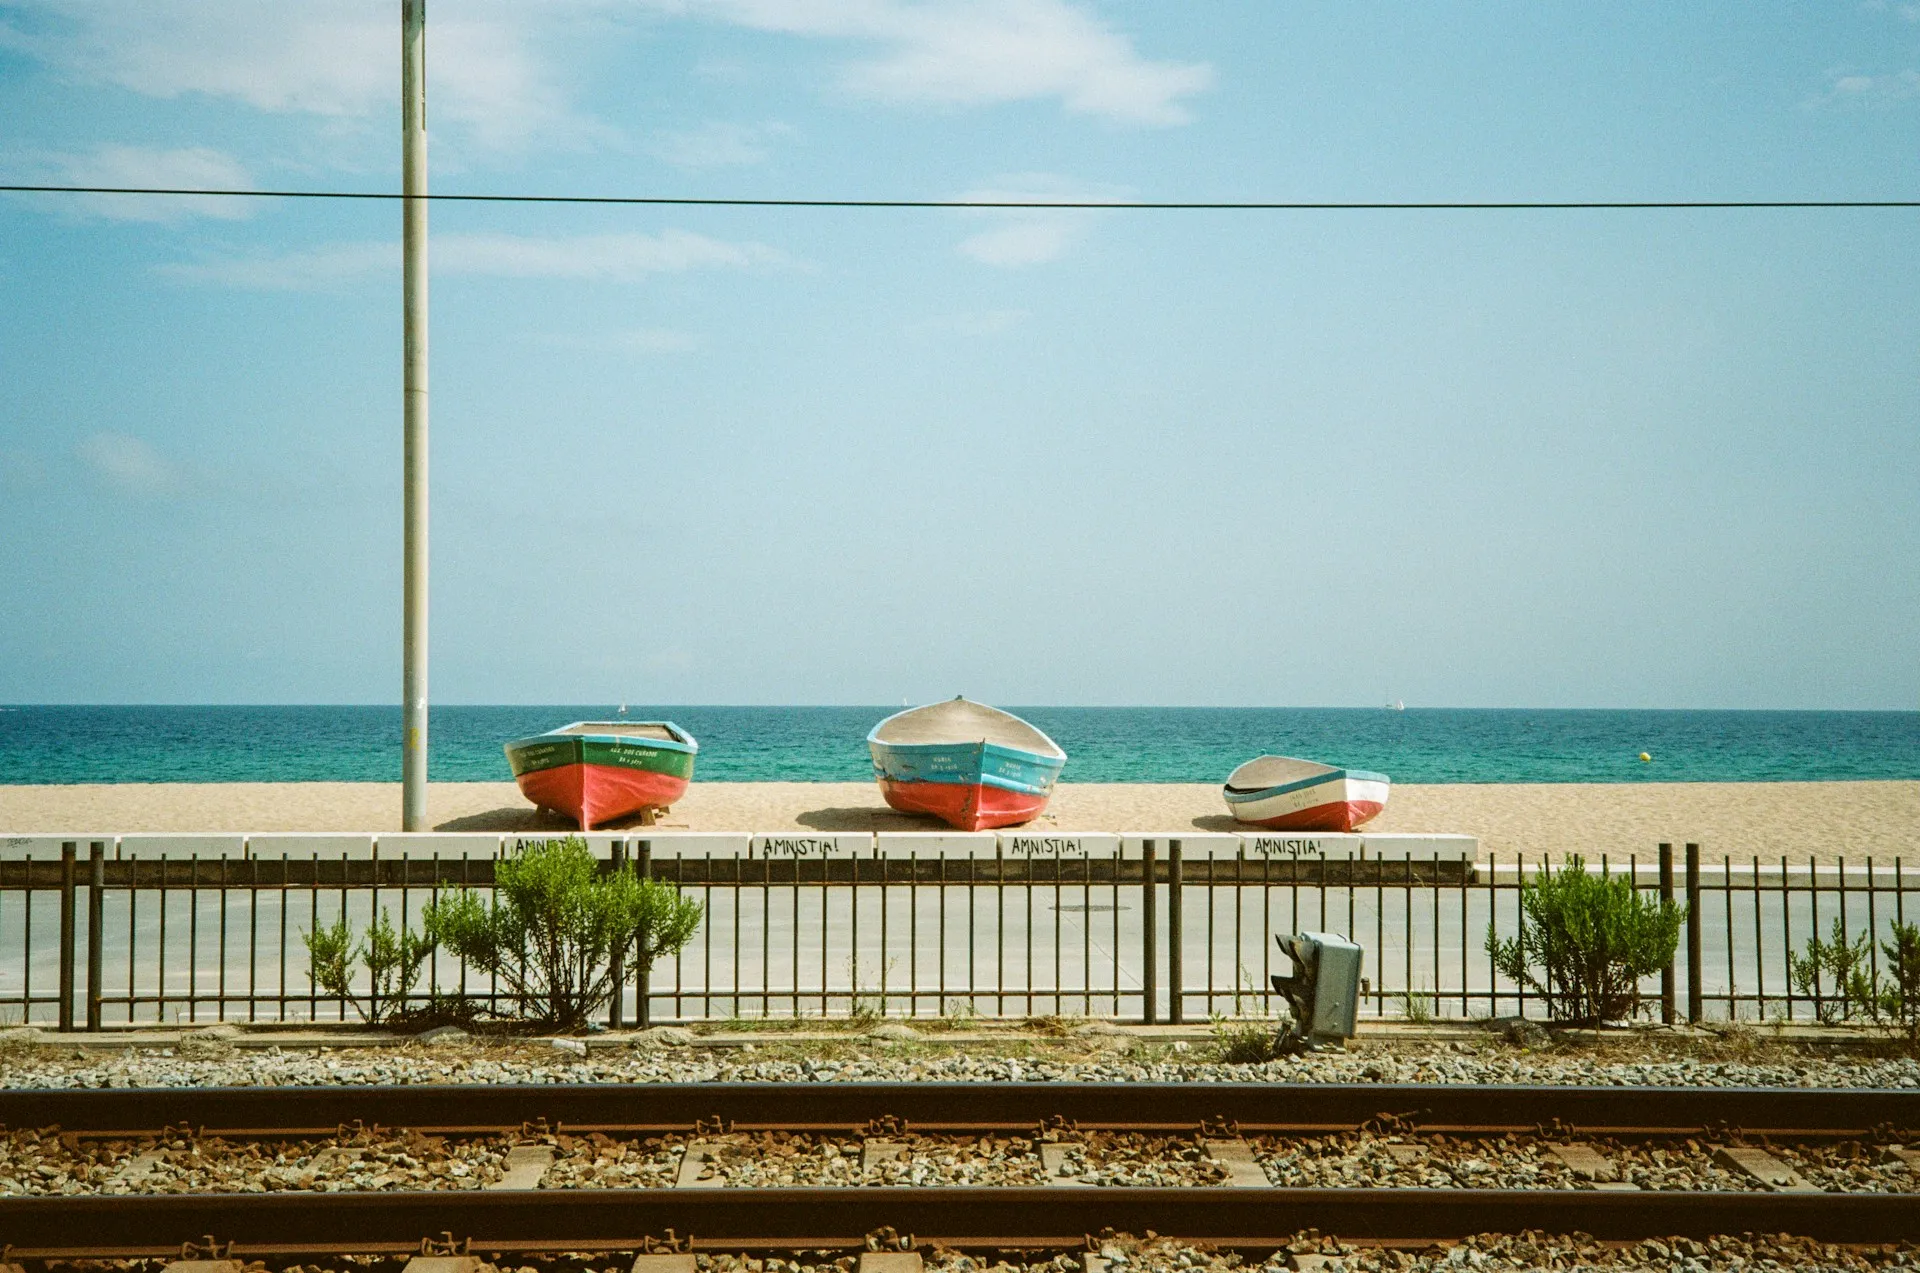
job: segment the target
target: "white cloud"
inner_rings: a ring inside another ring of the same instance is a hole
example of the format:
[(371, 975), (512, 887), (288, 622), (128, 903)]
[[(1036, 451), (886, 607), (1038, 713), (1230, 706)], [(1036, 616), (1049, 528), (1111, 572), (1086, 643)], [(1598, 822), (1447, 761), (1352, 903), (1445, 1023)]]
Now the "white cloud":
[(1061, 216), (1014, 223), (972, 235), (960, 242), (959, 251), (980, 263), (1002, 267), (1014, 267), (1045, 263), (1058, 259), (1078, 234), (1078, 226)]
[(181, 485), (180, 471), (154, 451), (150, 445), (138, 438), (114, 432), (98, 432), (84, 439), (75, 448), (76, 457), (108, 485), (125, 492), (150, 495), (169, 493)]
[[(157, 149), (108, 144), (82, 154), (32, 154), (20, 156), (22, 166), (46, 174), (49, 184), (88, 186), (251, 189), (255, 186), (245, 168), (228, 154), (206, 148)], [(235, 220), (251, 214), (256, 199), (178, 196), (174, 197), (119, 195), (56, 196), (22, 196), (43, 207), (64, 213), (76, 211), (114, 220), (172, 224), (199, 217)]]
[(661, 131), (647, 148), (655, 156), (677, 166), (693, 168), (749, 165), (763, 162), (768, 156), (768, 143), (774, 138), (792, 132), (783, 124), (747, 125), (713, 121), (691, 130)]
[(184, 283), (215, 285), (243, 290), (294, 291), (323, 290), (347, 284), (383, 271), (399, 279), (400, 245), (396, 242), (355, 242), (324, 245), (316, 248), (275, 255), (262, 254), (156, 266), (157, 273)]
[[(548, 237), (499, 234), (450, 234), (433, 237), (429, 251), (430, 274), (602, 281), (636, 281), (654, 274), (683, 272), (698, 269), (799, 265), (794, 259), (775, 249), (755, 242), (729, 242), (677, 229), (651, 235), (636, 233)], [(294, 253), (240, 257), (160, 266), (161, 273), (178, 281), (253, 290), (316, 290), (339, 286), (384, 273), (397, 284), (400, 272), (400, 246), (393, 241), (333, 243)]]
[(1056, 98), (1067, 110), (1128, 123), (1167, 125), (1185, 123), (1189, 116), (1183, 100), (1210, 87), (1214, 73), (1208, 64), (1154, 61), (1141, 57), (1131, 41), (1081, 6), (1058, 0), (652, 0), (657, 9), (724, 21), (761, 31), (849, 40), (879, 45), (878, 54), (847, 67), (843, 85), (856, 94), (886, 100), (965, 106)]
[(503, 277), (632, 280), (656, 273), (676, 273), (693, 269), (791, 263), (784, 253), (757, 243), (732, 243), (681, 230), (667, 230), (655, 235), (627, 233), (565, 237), (540, 237), (499, 234), (450, 235), (434, 240), (432, 252), (433, 268), (456, 274), (489, 275)]
[[(0, 0), (9, 19), (0, 23), (0, 46), (34, 57), (79, 82), (111, 84), (156, 99), (198, 95), (237, 100), (264, 111), (338, 117), (370, 117), (397, 114), (399, 59), (398, 4), (393, 0), (303, 0), (299, 5), (248, 0)], [(571, 104), (564, 58), (546, 55), (541, 44), (577, 34), (578, 18), (592, 15), (600, 6), (551, 0), (538, 7), (501, 0), (468, 0), (433, 13), (428, 38), (430, 126), (452, 125), (490, 148), (521, 148), (535, 138), (567, 137), (598, 126), (577, 117)]]
[(1831, 74), (1827, 91), (1810, 100), (1809, 105), (1818, 106), (1838, 104), (1851, 104), (1869, 106), (1885, 106), (1920, 96), (1920, 71), (1910, 69), (1894, 73), (1871, 75), (1852, 72)]
[[(957, 248), (962, 254), (981, 263), (1006, 269), (1046, 263), (1062, 257), (1085, 235), (1098, 213), (1084, 209), (984, 209), (962, 215), (992, 222), (991, 226), (962, 239)], [(961, 199), (982, 202), (1035, 200), (1081, 203), (1118, 201), (1127, 195), (1117, 188), (1080, 183), (1052, 174), (1029, 174), (999, 178), (991, 185), (962, 194)]]

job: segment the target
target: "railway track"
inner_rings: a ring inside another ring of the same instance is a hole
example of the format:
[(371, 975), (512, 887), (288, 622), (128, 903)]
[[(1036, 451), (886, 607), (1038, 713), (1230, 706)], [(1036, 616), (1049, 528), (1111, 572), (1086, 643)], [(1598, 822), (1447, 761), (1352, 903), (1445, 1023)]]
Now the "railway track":
[[(1309, 1085), (845, 1084), (835, 1083), (0, 1091), (0, 1115), (16, 1156), (35, 1150), (35, 1192), (0, 1195), (0, 1239), (20, 1258), (165, 1256), (206, 1235), (249, 1257), (418, 1251), (423, 1238), (448, 1233), (483, 1252), (644, 1251), (677, 1233), (703, 1251), (859, 1250), (880, 1229), (915, 1235), (923, 1245), (982, 1250), (1078, 1250), (1103, 1230), (1166, 1235), (1244, 1251), (1273, 1250), (1308, 1228), (1362, 1242), (1414, 1244), (1528, 1230), (1615, 1240), (1783, 1232), (1848, 1244), (1920, 1240), (1920, 1091)], [(238, 1155), (251, 1192), (206, 1192), (180, 1164)], [(1349, 1186), (1352, 1162), (1388, 1171), (1395, 1187)], [(996, 1184), (913, 1183), (967, 1178), (966, 1163), (992, 1160)], [(1510, 1184), (1529, 1162), (1541, 1187), (1473, 1187), (1484, 1178)], [(1712, 1179), (1720, 1188), (1672, 1188), (1671, 1180)], [(1078, 1185), (1171, 1177), (1183, 1183)]]

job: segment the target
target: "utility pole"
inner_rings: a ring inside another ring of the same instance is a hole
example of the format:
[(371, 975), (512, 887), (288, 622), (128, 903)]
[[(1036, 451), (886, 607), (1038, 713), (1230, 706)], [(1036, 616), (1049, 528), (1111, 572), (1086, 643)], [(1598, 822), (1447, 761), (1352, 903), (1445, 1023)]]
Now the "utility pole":
[(403, 558), (403, 831), (427, 830), (428, 681), (428, 314), (425, 0), (402, 0), (403, 248), (404, 539)]

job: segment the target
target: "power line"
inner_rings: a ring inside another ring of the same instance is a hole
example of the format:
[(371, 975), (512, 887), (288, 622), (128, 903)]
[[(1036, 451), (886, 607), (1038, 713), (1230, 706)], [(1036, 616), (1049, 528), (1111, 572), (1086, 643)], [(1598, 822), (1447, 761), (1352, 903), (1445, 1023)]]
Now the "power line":
[[(831, 199), (434, 193), (418, 197), (432, 202), (469, 203), (752, 208), (1020, 210), (1213, 211), (1472, 211), (1898, 209), (1920, 208), (1920, 200), (1765, 199), (1761, 200), (1562, 200), (1361, 201), (1188, 201), (973, 199)], [(401, 193), (369, 191), (220, 189), (100, 186), (0, 184), (0, 193), (70, 194), (371, 201), (400, 201)]]

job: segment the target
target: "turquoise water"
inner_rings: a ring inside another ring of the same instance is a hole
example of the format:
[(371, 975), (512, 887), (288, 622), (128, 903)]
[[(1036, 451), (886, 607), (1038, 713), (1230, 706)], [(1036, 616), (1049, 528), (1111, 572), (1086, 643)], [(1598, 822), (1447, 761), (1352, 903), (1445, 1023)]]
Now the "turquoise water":
[[(1069, 755), (1063, 782), (1217, 782), (1245, 758), (1271, 751), (1381, 771), (1401, 782), (1593, 782), (1920, 779), (1920, 713), (1577, 710), (1094, 708), (1023, 707), (1014, 709), (1056, 738)], [(0, 709), (0, 782), (17, 783), (224, 781), (399, 781), (400, 710), (394, 706), (11, 706)], [(667, 718), (689, 729), (702, 744), (695, 777), (711, 781), (866, 780), (872, 776), (863, 741), (872, 725), (897, 707), (721, 707), (632, 705), (630, 719)], [(590, 706), (451, 706), (432, 710), (430, 774), (435, 781), (509, 781), (501, 743), (578, 719), (611, 717), (614, 705)]]

